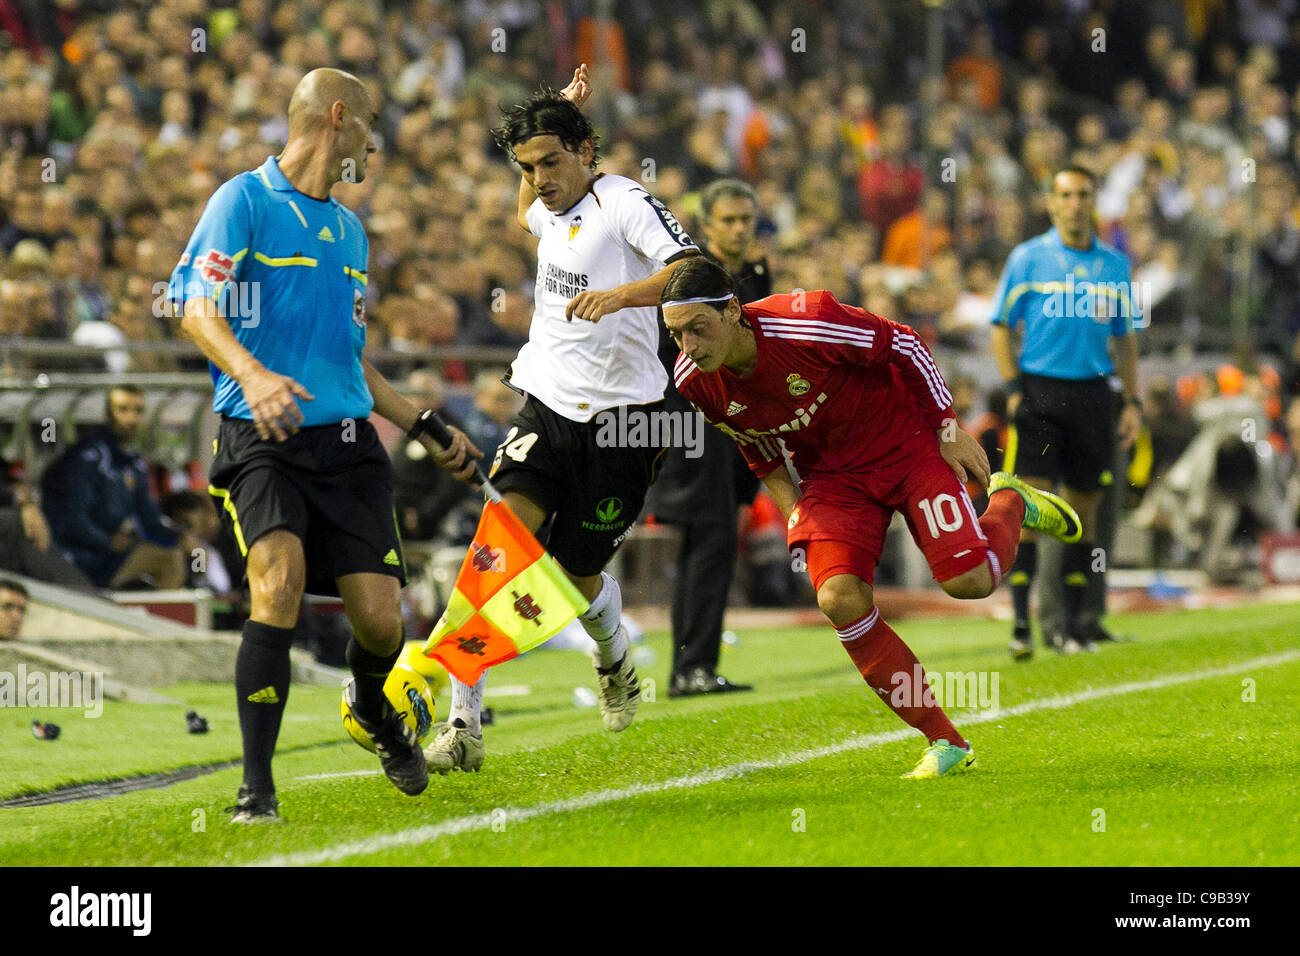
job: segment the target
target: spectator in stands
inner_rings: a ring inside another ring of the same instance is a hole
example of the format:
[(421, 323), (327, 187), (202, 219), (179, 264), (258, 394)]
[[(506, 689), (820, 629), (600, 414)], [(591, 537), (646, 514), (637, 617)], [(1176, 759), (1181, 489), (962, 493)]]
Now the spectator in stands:
[(82, 573), (54, 548), (49, 527), (39, 506), (37, 492), (28, 485), (19, 469), (0, 458), (0, 570), (64, 586), (89, 590), (92, 586)]
[(106, 403), (107, 427), (93, 429), (51, 464), (42, 480), (45, 513), (56, 542), (96, 587), (113, 589), (148, 577), (160, 590), (183, 586), (186, 566), (177, 531), (164, 524), (149, 486), (147, 462), (132, 448), (143, 423), (145, 403), (141, 389), (126, 384), (109, 389)]
[(885, 235), (892, 224), (915, 209), (920, 197), (923, 180), (923, 172), (911, 161), (912, 137), (911, 121), (904, 106), (893, 106), (881, 111), (880, 155), (863, 169), (858, 181), (858, 191), (863, 217)]
[(497, 448), (505, 440), (510, 423), (524, 406), (524, 398), (503, 380), (507, 370), (503, 367), (491, 367), (480, 370), (474, 378), (474, 405), (465, 417), (464, 429), (477, 446), (485, 451)]
[(953, 59), (948, 67), (947, 76), (950, 97), (955, 97), (958, 88), (964, 79), (975, 83), (976, 103), (979, 109), (987, 114), (995, 109), (1001, 100), (1002, 70), (999, 60), (994, 50), (992, 30), (987, 24), (981, 24), (969, 35), (967, 52)]
[(26, 613), (28, 602), (28, 593), (22, 584), (11, 579), (0, 578), (0, 641), (14, 640), (18, 638)]
[(243, 575), (243, 560), (232, 537), (224, 531), (212, 496), (190, 489), (185, 489), (164, 495), (160, 503), (160, 510), (172, 525), (189, 536), (192, 547), (185, 553), (186, 567), (186, 586), (193, 588), (206, 587), (218, 594), (228, 594), (236, 590)]
[(44, 242), (47, 238), (42, 231), (42, 208), (40, 194), (33, 189), (20, 189), (17, 194), (8, 198), (5, 204), (7, 215), (5, 225), (0, 228), (0, 250), (9, 255), (19, 242), (25, 239), (35, 239)]
[(923, 194), (920, 205), (911, 212), (895, 220), (886, 233), (881, 259), (885, 264), (920, 270), (928, 267), (936, 255), (949, 247), (953, 241), (953, 235), (947, 227), (949, 216), (949, 202), (945, 192), (937, 188), (927, 188)]

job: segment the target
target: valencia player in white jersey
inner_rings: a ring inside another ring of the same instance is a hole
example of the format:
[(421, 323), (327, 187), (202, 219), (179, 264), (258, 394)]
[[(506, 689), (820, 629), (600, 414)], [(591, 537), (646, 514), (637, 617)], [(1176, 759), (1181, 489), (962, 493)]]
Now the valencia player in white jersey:
[[(550, 522), (544, 545), (592, 605), (579, 620), (594, 641), (601, 714), (606, 728), (619, 732), (631, 723), (638, 703), (638, 680), (628, 654), (628, 635), (622, 624), (619, 583), (603, 569), (632, 528), (653, 479), (662, 448), (631, 441), (610, 441), (597, 416), (609, 411), (626, 423), (661, 412), (667, 375), (657, 356), (659, 296), (673, 270), (700, 251), (672, 214), (634, 180), (596, 172), (598, 137), (580, 108), (591, 92), (585, 63), (562, 93), (543, 90), (505, 113), (503, 125), (492, 132), (498, 145), (518, 163), (522, 173), (517, 222), (539, 239), (534, 313), (528, 341), (513, 364), (508, 381), (528, 398), (497, 451), (490, 476), (510, 508), (534, 534)], [(484, 679), (470, 687), (452, 678), (452, 706), (449, 718), (425, 753), (431, 771), (478, 770), (485, 758), (479, 718)]]

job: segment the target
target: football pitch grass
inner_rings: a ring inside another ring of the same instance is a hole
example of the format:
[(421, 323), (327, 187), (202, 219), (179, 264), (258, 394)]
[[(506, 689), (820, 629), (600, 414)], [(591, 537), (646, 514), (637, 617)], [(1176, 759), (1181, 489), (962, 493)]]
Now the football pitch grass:
[[(638, 671), (658, 684), (628, 731), (604, 732), (596, 709), (574, 706), (573, 688), (595, 686), (590, 663), (582, 653), (538, 651), (490, 673), (488, 701), (499, 717), (486, 731), (488, 754), (482, 773), (433, 776), (424, 796), (404, 798), (379, 774), (377, 760), (344, 737), (334, 687), (294, 686), (275, 764), (282, 826), (233, 827), (222, 809), (233, 802), (241, 770), (230, 767), (167, 787), (55, 805), (0, 809), (0, 860), (11, 865), (224, 865), (247, 864), (480, 865), (1300, 865), (1300, 825), (1292, 726), (1300, 707), (1300, 606), (1263, 606), (1113, 617), (1112, 628), (1137, 634), (1139, 641), (1065, 659), (1041, 650), (1030, 663), (1011, 663), (1006, 623), (969, 619), (900, 621), (895, 627), (932, 674), (973, 674), (984, 679), (985, 699), (946, 709), (976, 748), (977, 764), (963, 775), (928, 781), (900, 780), (925, 746), (864, 685), (828, 626), (744, 631), (719, 668), (732, 680), (756, 683), (757, 692), (671, 700), (666, 694), (667, 637), (648, 635), (658, 661)], [(240, 753), (233, 695), (229, 685), (187, 684), (160, 689), (183, 705), (105, 702), (102, 717), (85, 720), (78, 711), (0, 710), (0, 798), (66, 785), (232, 760)], [(36, 741), (28, 727), (34, 716), (63, 725), (60, 740)], [(210, 720), (209, 735), (186, 734), (184, 712), (193, 707)], [(996, 685), (998, 712), (985, 707)]]

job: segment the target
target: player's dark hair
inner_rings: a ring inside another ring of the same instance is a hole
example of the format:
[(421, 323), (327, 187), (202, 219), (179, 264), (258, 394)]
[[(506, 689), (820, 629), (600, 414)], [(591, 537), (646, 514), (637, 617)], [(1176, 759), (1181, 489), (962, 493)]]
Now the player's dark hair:
[[(660, 302), (699, 298), (723, 300), (729, 295), (738, 295), (738, 288), (735, 279), (728, 270), (715, 260), (703, 255), (696, 255), (689, 258), (670, 275), (662, 291)], [(725, 303), (720, 303), (717, 308), (725, 308)]]
[(577, 153), (583, 142), (591, 140), (593, 150), (592, 169), (596, 167), (599, 157), (599, 136), (590, 122), (578, 107), (550, 87), (544, 86), (522, 103), (502, 112), (504, 123), (490, 132), (495, 143), (513, 159), (515, 146), (539, 135), (556, 135), (566, 150)]
[(1069, 164), (1060, 167), (1054, 170), (1048, 182), (1048, 192), (1054, 191), (1054, 186), (1057, 176), (1064, 173), (1069, 173), (1081, 175), (1088, 179), (1090, 185), (1095, 191), (1097, 184), (1097, 178), (1094, 172), (1080, 165), (1074, 164)]
[[(662, 322), (662, 303), (673, 301), (698, 298), (718, 301), (710, 305), (721, 312), (727, 308), (728, 302), (724, 301), (730, 294), (739, 300), (739, 288), (734, 276), (718, 261), (709, 256), (702, 254), (691, 256), (671, 274), (661, 293), (659, 316)], [(742, 313), (740, 323), (746, 327), (750, 326)]]

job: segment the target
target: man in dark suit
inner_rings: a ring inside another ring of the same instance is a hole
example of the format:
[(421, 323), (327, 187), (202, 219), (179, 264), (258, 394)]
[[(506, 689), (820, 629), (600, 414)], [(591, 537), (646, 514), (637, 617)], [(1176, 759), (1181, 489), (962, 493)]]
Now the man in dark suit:
[[(683, 447), (666, 449), (658, 477), (649, 494), (646, 509), (660, 523), (678, 526), (682, 533), (672, 610), (673, 658), (669, 697), (752, 689), (749, 685), (734, 684), (716, 673), (722, 634), (722, 622), (735, 569), (739, 506), (752, 501), (758, 485), (732, 442), (714, 428), (703, 428), (702, 455), (687, 460)], [(701, 194), (703, 251), (724, 265), (736, 278), (743, 304), (771, 295), (772, 286), (767, 259), (753, 254), (757, 209), (757, 195), (747, 183), (733, 178), (712, 182)], [(694, 409), (671, 385), (678, 350), (661, 322), (660, 356), (670, 376), (665, 399), (667, 409), (693, 415)]]

